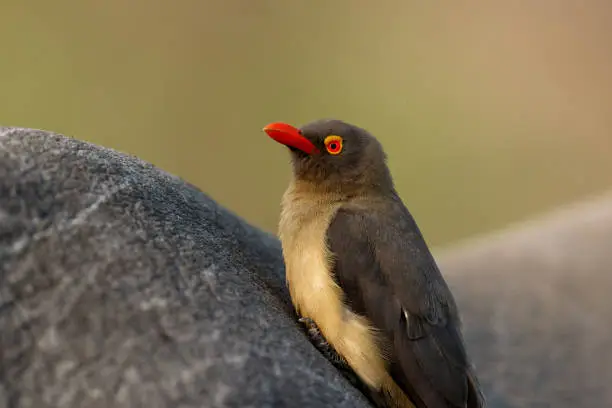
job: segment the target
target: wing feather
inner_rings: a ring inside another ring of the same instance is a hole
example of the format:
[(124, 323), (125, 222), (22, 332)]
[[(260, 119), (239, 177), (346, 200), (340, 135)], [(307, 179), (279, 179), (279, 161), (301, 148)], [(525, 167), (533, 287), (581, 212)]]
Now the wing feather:
[(368, 317), (383, 334), (389, 346), (390, 371), (395, 380), (420, 407), (483, 407), (484, 403), (468, 362), (460, 329), (460, 324), (454, 300), (412, 216), (399, 199), (386, 206), (367, 211), (359, 208), (344, 207), (339, 210), (330, 224), (327, 236), (329, 248), (334, 258), (334, 277), (345, 293), (347, 303), (355, 312)]

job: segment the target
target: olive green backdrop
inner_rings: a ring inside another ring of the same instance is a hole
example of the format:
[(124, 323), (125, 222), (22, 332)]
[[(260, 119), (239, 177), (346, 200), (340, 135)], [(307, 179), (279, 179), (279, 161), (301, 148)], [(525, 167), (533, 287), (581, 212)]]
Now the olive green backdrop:
[(48, 129), (132, 153), (190, 181), (234, 211), (264, 229), (275, 231), (281, 195), (289, 178), (288, 156), (284, 148), (268, 139), (260, 129), (271, 120), (300, 124), (321, 117), (337, 117), (368, 128), (383, 141), (401, 194), (432, 244), (443, 245), (479, 232), (488, 231), (612, 186), (612, 1), (542, 0), (538, 2), (463, 2), (300, 0), (200, 0), (16, 1), (0, 1), (0, 124)]

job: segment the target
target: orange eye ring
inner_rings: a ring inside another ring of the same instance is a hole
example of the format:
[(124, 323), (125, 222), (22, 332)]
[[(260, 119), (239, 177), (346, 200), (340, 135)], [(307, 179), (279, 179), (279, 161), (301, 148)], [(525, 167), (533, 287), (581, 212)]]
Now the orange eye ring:
[(324, 142), (326, 149), (329, 154), (336, 155), (340, 154), (343, 148), (343, 141), (342, 137), (335, 135), (330, 135), (325, 138)]

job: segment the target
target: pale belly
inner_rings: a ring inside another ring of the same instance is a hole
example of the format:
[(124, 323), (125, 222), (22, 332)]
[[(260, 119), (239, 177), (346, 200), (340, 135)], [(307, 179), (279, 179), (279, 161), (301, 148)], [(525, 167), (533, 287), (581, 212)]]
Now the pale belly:
[(389, 375), (385, 361), (379, 348), (376, 333), (367, 318), (356, 314), (346, 307), (343, 301), (344, 295), (340, 287), (336, 283), (330, 270), (334, 262), (326, 244), (326, 234), (328, 227), (340, 204), (325, 203), (319, 206), (313, 205), (312, 200), (300, 200), (299, 195), (294, 193), (291, 187), (284, 196), (278, 235), (281, 239), (286, 269), (287, 282), (294, 307), (300, 316), (310, 318), (316, 323), (325, 339), (347, 362), (364, 383), (377, 390), (384, 390), (395, 406), (405, 408), (413, 408), (414, 406)]
[[(283, 247), (287, 280), (293, 304), (300, 316), (310, 318), (316, 323), (324, 337), (366, 383), (378, 389), (387, 376), (386, 366), (377, 345), (374, 332), (366, 318), (357, 315), (344, 306), (342, 290), (335, 282), (330, 271), (331, 259), (325, 240), (327, 228), (337, 208), (328, 205), (326, 211), (309, 208), (305, 215), (294, 212), (285, 213), (281, 220), (279, 233)], [(316, 216), (308, 217), (314, 211)]]

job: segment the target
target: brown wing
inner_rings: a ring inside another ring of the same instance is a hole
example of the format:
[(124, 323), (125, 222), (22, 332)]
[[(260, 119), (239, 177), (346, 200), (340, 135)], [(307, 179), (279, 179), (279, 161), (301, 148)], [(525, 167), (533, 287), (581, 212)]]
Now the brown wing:
[(389, 370), (395, 380), (415, 402), (420, 407), (458, 407), (479, 408), (484, 407), (484, 400), (467, 359), (453, 298), (413, 218), (398, 199), (382, 211), (368, 212), (346, 208), (340, 209), (330, 225), (327, 236), (329, 248), (334, 255), (334, 273), (338, 283), (345, 293), (348, 305), (357, 313), (367, 316), (373, 324), (383, 332), (391, 346)]

